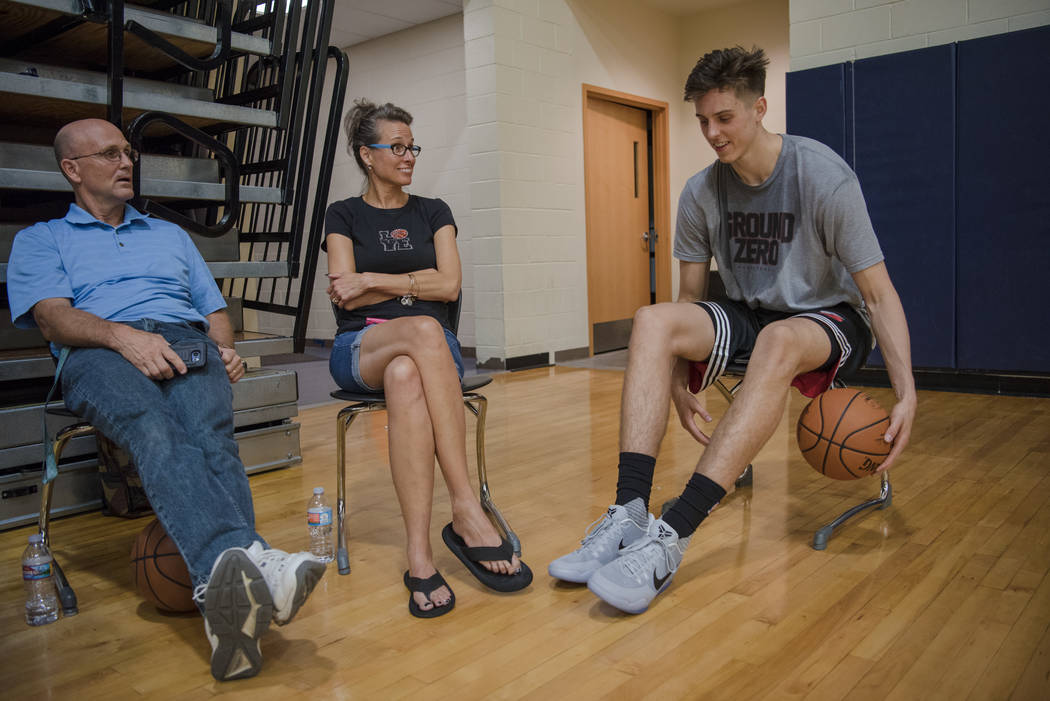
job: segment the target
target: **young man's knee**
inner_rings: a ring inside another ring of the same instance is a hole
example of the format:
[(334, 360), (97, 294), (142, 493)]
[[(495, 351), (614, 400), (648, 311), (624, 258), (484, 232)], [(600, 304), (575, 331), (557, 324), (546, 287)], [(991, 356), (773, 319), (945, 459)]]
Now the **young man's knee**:
[(764, 365), (784, 368), (786, 372), (794, 367), (802, 356), (803, 342), (796, 330), (785, 324), (774, 322), (761, 330), (758, 335), (753, 349), (749, 366), (759, 366)]
[(643, 306), (637, 309), (634, 315), (631, 338), (632, 342), (651, 342), (661, 338), (666, 338), (671, 335), (674, 325), (671, 304), (667, 303)]

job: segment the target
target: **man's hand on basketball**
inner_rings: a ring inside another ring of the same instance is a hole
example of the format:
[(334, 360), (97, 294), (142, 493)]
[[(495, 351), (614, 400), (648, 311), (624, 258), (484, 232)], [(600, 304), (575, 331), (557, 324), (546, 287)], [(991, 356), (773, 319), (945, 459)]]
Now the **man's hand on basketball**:
[(912, 425), (916, 413), (917, 405), (916, 397), (912, 396), (897, 402), (890, 413), (890, 424), (885, 435), (886, 443), (892, 443), (892, 448), (886, 459), (875, 472), (880, 473), (889, 468), (908, 444)]
[(687, 387), (672, 386), (672, 399), (682, 426), (695, 440), (705, 446), (710, 443), (710, 437), (701, 430), (696, 420), (698, 414), (705, 422), (711, 422), (712, 418), (700, 402), (698, 396), (691, 393)]
[(187, 369), (184, 363), (175, 351), (171, 349), (167, 340), (161, 335), (136, 329), (123, 325), (115, 325), (114, 349), (144, 374), (154, 380), (162, 380), (171, 379), (176, 374), (185, 374)]

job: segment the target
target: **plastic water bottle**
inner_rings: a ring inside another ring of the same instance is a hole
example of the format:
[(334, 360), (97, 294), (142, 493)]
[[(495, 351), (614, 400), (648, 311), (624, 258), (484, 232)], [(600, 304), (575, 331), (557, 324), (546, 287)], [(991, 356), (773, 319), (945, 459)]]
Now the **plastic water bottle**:
[(25, 615), (27, 624), (33, 626), (43, 625), (54, 622), (58, 619), (59, 609), (52, 569), (53, 559), (39, 532), (29, 536), (27, 549), (23, 552), (22, 564), (23, 578), (26, 591)]
[(332, 510), (325, 497), (323, 487), (314, 487), (313, 495), (308, 504), (307, 519), (310, 542), (310, 552), (326, 563), (334, 559), (332, 531)]

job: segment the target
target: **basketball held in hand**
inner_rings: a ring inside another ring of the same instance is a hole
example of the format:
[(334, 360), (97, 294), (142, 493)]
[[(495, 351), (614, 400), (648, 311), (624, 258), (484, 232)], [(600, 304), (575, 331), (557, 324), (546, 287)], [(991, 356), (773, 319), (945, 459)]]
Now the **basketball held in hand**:
[(856, 389), (838, 388), (829, 390), (813, 399), (801, 413), (797, 426), (797, 442), (804, 457), (815, 470), (833, 479), (850, 480), (872, 475), (889, 454), (893, 444), (885, 442), (884, 436), (889, 426), (889, 416), (877, 401), (865, 392)]
[(193, 589), (187, 567), (181, 554), (158, 520), (154, 519), (141, 531), (134, 544), (131, 553), (132, 578), (140, 595), (164, 612), (188, 612), (198, 610), (192, 598)]

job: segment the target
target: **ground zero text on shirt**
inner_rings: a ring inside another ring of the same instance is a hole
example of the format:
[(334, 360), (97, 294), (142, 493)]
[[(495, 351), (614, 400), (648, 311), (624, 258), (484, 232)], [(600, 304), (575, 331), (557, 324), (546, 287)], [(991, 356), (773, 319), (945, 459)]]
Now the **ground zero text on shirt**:
[(795, 214), (788, 212), (728, 212), (727, 220), (729, 237), (735, 243), (734, 263), (756, 264), (774, 266), (778, 264), (780, 244), (788, 244), (794, 239)]

